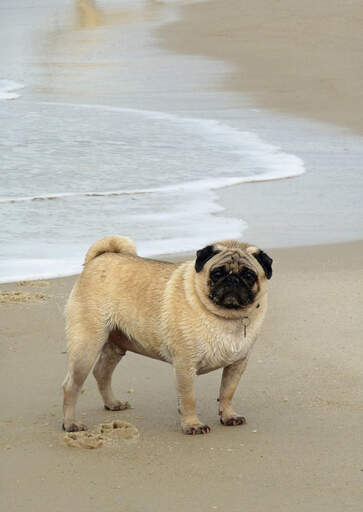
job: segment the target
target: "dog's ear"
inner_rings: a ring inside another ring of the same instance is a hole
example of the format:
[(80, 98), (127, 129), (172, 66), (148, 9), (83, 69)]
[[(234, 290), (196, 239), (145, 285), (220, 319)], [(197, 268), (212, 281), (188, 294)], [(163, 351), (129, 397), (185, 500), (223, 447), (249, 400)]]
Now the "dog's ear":
[(251, 254), (255, 257), (262, 267), (265, 273), (267, 279), (270, 279), (272, 276), (272, 267), (273, 259), (264, 252), (261, 250), (256, 250), (258, 251)]
[(195, 269), (198, 274), (203, 268), (206, 262), (210, 259), (216, 254), (221, 251), (216, 250), (213, 245), (208, 245), (202, 249), (197, 251), (197, 256), (195, 264)]

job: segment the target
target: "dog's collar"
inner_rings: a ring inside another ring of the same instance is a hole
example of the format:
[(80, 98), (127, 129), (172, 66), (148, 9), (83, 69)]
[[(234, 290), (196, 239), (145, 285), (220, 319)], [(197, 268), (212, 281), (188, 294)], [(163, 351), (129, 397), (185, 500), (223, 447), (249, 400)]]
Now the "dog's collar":
[[(247, 328), (250, 324), (250, 317), (251, 316), (247, 315), (243, 317), (242, 318), (242, 324), (243, 328), (244, 338), (246, 338), (247, 334)], [(257, 304), (254, 309), (253, 309), (251, 313), (256, 309), (257, 309), (260, 307), (260, 303), (257, 303)]]

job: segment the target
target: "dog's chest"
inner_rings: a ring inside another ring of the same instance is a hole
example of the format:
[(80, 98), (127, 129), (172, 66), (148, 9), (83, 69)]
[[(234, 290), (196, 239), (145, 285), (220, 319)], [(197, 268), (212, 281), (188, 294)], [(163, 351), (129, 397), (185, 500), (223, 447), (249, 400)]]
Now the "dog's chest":
[(256, 338), (256, 330), (251, 326), (245, 327), (241, 322), (237, 322), (234, 326), (224, 329), (217, 327), (213, 328), (209, 327), (208, 331), (204, 334), (204, 338), (200, 345), (198, 358), (197, 373), (206, 373), (215, 369), (227, 366), (245, 358), (248, 354)]

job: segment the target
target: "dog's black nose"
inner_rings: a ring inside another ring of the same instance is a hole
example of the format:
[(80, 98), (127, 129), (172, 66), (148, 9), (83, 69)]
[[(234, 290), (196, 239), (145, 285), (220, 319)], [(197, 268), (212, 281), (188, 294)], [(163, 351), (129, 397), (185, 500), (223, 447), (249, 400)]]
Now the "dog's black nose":
[(228, 276), (225, 281), (227, 285), (233, 287), (231, 288), (236, 288), (240, 286), (240, 280), (238, 276), (234, 274), (232, 274)]

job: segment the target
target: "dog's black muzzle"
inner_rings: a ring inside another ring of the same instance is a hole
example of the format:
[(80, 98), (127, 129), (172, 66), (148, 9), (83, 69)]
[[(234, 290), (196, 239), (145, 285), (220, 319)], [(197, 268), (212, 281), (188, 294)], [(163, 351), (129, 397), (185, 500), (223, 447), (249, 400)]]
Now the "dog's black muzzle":
[(230, 309), (237, 309), (245, 307), (253, 303), (254, 299), (253, 291), (235, 274), (231, 274), (215, 285), (211, 291), (210, 296), (211, 300), (218, 305)]

